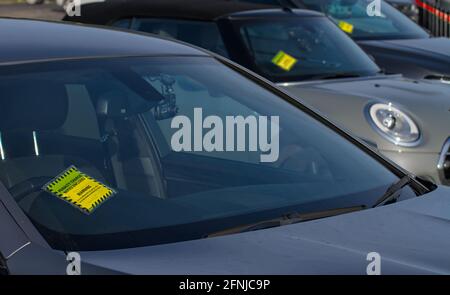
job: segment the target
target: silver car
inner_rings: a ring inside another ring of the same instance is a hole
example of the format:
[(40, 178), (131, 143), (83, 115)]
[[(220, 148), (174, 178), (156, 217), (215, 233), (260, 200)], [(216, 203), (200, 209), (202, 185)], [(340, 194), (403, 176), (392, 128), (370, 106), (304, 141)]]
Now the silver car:
[(193, 5), (186, 7), (181, 11), (174, 9), (181, 1), (175, 0), (149, 2), (143, 1), (131, 1), (134, 5), (125, 7), (123, 2), (114, 0), (103, 3), (89, 4), (82, 7), (84, 14), (79, 17), (68, 17), (64, 19), (86, 23), (104, 24), (162, 35), (184, 41), (223, 55), (283, 87), (300, 100), (315, 108), (330, 119), (354, 134), (376, 145), (383, 154), (413, 173), (440, 184), (450, 185), (450, 131), (450, 86), (443, 83), (405, 78), (400, 75), (388, 75), (383, 73), (367, 54), (340, 29), (351, 30), (344, 21), (341, 25), (341, 29), (320, 13), (305, 10), (275, 9), (262, 10), (260, 5), (238, 5), (234, 2), (218, 1), (213, 4), (205, 0), (193, 0)]

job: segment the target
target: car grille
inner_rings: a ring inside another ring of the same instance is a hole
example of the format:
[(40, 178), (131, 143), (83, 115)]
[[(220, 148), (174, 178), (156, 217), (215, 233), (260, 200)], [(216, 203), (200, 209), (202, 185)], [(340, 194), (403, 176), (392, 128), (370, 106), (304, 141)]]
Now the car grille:
[(443, 184), (450, 184), (450, 137), (445, 143), (442, 150), (439, 158), (438, 165), (437, 165), (440, 177)]
[(416, 0), (416, 4), (419, 9), (419, 24), (426, 28), (430, 31), (432, 35), (437, 36), (450, 37), (450, 0)]

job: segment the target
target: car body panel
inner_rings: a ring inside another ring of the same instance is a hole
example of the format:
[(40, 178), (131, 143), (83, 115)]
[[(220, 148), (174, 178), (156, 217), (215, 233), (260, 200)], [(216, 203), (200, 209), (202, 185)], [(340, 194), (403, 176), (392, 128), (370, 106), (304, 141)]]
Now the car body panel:
[(365, 274), (368, 263), (367, 254), (374, 251), (381, 255), (381, 274), (450, 274), (450, 257), (447, 253), (450, 243), (450, 237), (444, 234), (450, 223), (450, 189), (441, 187), (435, 191), (421, 197), (374, 209), (312, 221), (268, 229), (219, 237), (162, 245), (122, 250), (91, 252), (81, 252), (82, 261), (103, 268), (131, 274), (340, 274)]
[[(190, 8), (190, 14), (178, 8), (177, 1), (154, 1), (150, 3), (140, 0), (136, 0), (129, 2), (121, 0), (113, 0), (106, 3), (97, 3), (85, 5), (83, 16), (65, 16), (63, 20), (86, 23), (107, 25), (122, 18), (131, 17), (143, 17), (192, 19), (206, 21), (213, 21), (226, 15), (237, 15), (241, 11), (247, 11), (246, 16), (250, 18), (251, 10), (273, 8), (277, 6), (255, 3), (214, 1), (216, 2), (206, 1), (193, 3), (194, 8)], [(401, 73), (408, 77), (415, 78), (423, 78), (430, 75), (450, 75), (448, 65), (449, 61), (447, 49), (450, 45), (450, 40), (443, 38), (430, 38), (428, 39), (402, 40), (356, 40), (364, 50), (375, 58), (378, 65), (390, 73)], [(412, 2), (408, 0), (393, 0), (393, 4), (410, 6)], [(301, 1), (297, 0), (295, 4), (285, 6), (290, 7), (306, 8)], [(445, 53), (437, 58), (436, 54)]]
[[(237, 234), (168, 244), (119, 250), (80, 252), (82, 274), (274, 274), (365, 274), (368, 263), (367, 255), (373, 251), (381, 255), (381, 274), (450, 274), (450, 259), (446, 252), (450, 245), (450, 238), (445, 233), (450, 223), (450, 188), (440, 187), (438, 189), (423, 196), (382, 207), (301, 223)], [(31, 244), (7, 261), (10, 274), (65, 274), (67, 265), (66, 253)]]
[[(398, 76), (393, 78), (384, 77), (343, 79), (331, 81), (320, 81), (316, 82), (281, 85), (289, 92), (317, 110), (323, 115), (343, 128), (355, 135), (375, 143), (379, 151), (402, 167), (420, 176), (438, 183), (447, 183), (440, 176), (437, 167), (441, 151), (446, 141), (450, 136), (450, 131), (442, 127), (450, 125), (450, 100), (448, 94), (447, 85), (425, 81), (415, 81)], [(399, 107), (410, 115), (421, 130), (421, 138), (416, 147), (404, 147), (398, 146), (385, 139), (369, 122), (367, 115), (367, 107), (376, 102), (391, 103), (395, 106)]]
[(448, 59), (450, 56), (450, 40), (447, 38), (429, 38), (427, 39), (419, 39), (397, 40), (389, 40), (383, 41), (389, 44), (393, 44), (395, 46), (416, 51), (425, 51), (429, 53), (437, 56), (441, 56)]
[[(366, 135), (377, 143), (380, 150), (387, 150), (398, 151), (399, 147), (387, 141), (376, 133), (370, 131), (374, 131), (368, 123), (365, 115), (366, 107), (372, 103), (381, 102), (391, 103), (405, 111), (412, 117), (422, 131), (422, 141), (416, 147), (400, 147), (404, 152), (426, 152), (439, 153), (445, 140), (449, 137), (450, 132), (441, 126), (450, 125), (450, 99), (445, 85), (435, 85), (431, 88), (428, 82), (411, 80), (400, 77), (390, 77), (382, 76), (373, 78), (328, 80), (324, 82), (293, 84), (285, 87), (288, 91), (306, 101), (311, 105), (318, 109), (333, 121), (338, 122), (345, 128), (360, 136)], [(326, 96), (319, 90), (327, 90)]]
[(441, 176), (438, 169), (436, 169), (438, 164), (438, 160), (440, 155), (437, 153), (430, 152), (410, 153), (401, 151), (382, 150), (378, 150), (383, 154), (397, 164), (409, 171), (415, 171), (416, 174), (432, 182), (436, 182), (440, 180)]
[[(449, 64), (448, 49), (450, 45), (448, 38), (405, 39), (397, 40), (390, 40), (390, 38), (383, 39), (378, 37), (375, 39), (366, 38), (363, 40), (354, 39), (368, 53), (373, 56), (380, 67), (391, 73), (401, 73), (406, 76), (412, 78), (423, 78), (432, 75), (449, 75)], [(415, 1), (405, 0), (392, 0), (387, 2), (409, 16), (412, 24), (418, 17), (417, 7)], [(298, 8), (306, 8), (301, 0), (297, 0)]]
[(7, 259), (15, 255), (19, 251), (25, 247), (30, 243), (29, 239), (15, 221), (9, 213), (4, 205), (0, 202), (0, 234), (1, 232), (0, 241), (0, 252), (5, 259)]
[[(93, 20), (95, 24), (109, 24), (113, 21), (126, 17), (137, 16), (167, 17), (169, 16), (187, 19), (193, 19), (207, 21), (221, 16), (227, 14), (239, 11), (269, 8), (277, 8), (278, 6), (265, 4), (241, 2), (235, 2), (219, 0), (211, 0), (207, 1), (201, 0), (190, 0), (189, 10), (195, 10), (195, 15), (187, 15), (186, 12), (185, 2), (178, 0), (154, 0), (150, 1), (146, 0), (109, 0), (103, 3), (93, 3), (80, 6), (83, 11), (79, 16), (73, 16), (65, 15), (63, 20), (84, 23), (92, 23)], [(153, 9), (157, 7), (160, 9)]]
[[(62, 24), (40, 21), (29, 21), (25, 22), (17, 19), (0, 19), (0, 40), (9, 40), (0, 46), (0, 64), (41, 60), (72, 58), (83, 58), (116, 56), (165, 55), (205, 55), (204, 52), (172, 42), (161, 39), (154, 39), (155, 47), (148, 47), (148, 37), (138, 33), (134, 34), (99, 28), (88, 28), (71, 24)], [(39, 34), (34, 33), (39, 30)]]
[(426, 39), (392, 40), (380, 40), (358, 41), (358, 44), (368, 53), (374, 57), (378, 65), (388, 72), (395, 73), (400, 72), (408, 77), (415, 78), (425, 78), (429, 76), (450, 76), (450, 39), (446, 38), (430, 38)]

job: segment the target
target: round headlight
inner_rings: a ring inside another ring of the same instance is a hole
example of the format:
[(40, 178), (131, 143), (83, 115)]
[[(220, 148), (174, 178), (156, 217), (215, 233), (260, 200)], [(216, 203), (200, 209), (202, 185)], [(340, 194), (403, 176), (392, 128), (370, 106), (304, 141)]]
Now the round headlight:
[(371, 105), (368, 111), (371, 122), (375, 129), (388, 140), (397, 145), (402, 146), (412, 146), (417, 144), (420, 137), (420, 133), (419, 129), (415, 123), (407, 114), (390, 104), (378, 103)]

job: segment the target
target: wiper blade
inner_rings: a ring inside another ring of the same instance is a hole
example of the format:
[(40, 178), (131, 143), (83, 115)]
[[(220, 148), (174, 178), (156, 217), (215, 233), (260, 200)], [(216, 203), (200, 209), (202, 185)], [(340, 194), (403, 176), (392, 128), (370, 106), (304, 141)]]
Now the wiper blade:
[(354, 78), (361, 77), (361, 75), (350, 73), (335, 73), (337, 74), (319, 75), (312, 78), (317, 79), (324, 80), (331, 79), (348, 78)]
[(390, 186), (383, 195), (383, 196), (379, 198), (373, 206), (373, 207), (377, 207), (390, 201), (398, 199), (400, 195), (402, 188), (411, 183), (413, 181), (412, 180), (411, 176), (407, 175), (405, 175), (398, 181)]
[(361, 75), (353, 73), (348, 73), (342, 72), (344, 73), (328, 73), (307, 75), (303, 77), (303, 80), (325, 80), (330, 79), (349, 78), (355, 78), (362, 77)]
[(316, 219), (329, 217), (338, 215), (362, 210), (366, 208), (365, 204), (359, 206), (347, 207), (318, 211), (314, 212), (302, 213), (301, 214), (296, 212), (283, 215), (281, 217), (250, 224), (239, 226), (224, 230), (209, 234), (207, 237), (213, 237), (226, 235), (231, 234), (247, 232), (252, 231), (285, 225), (308, 221)]

